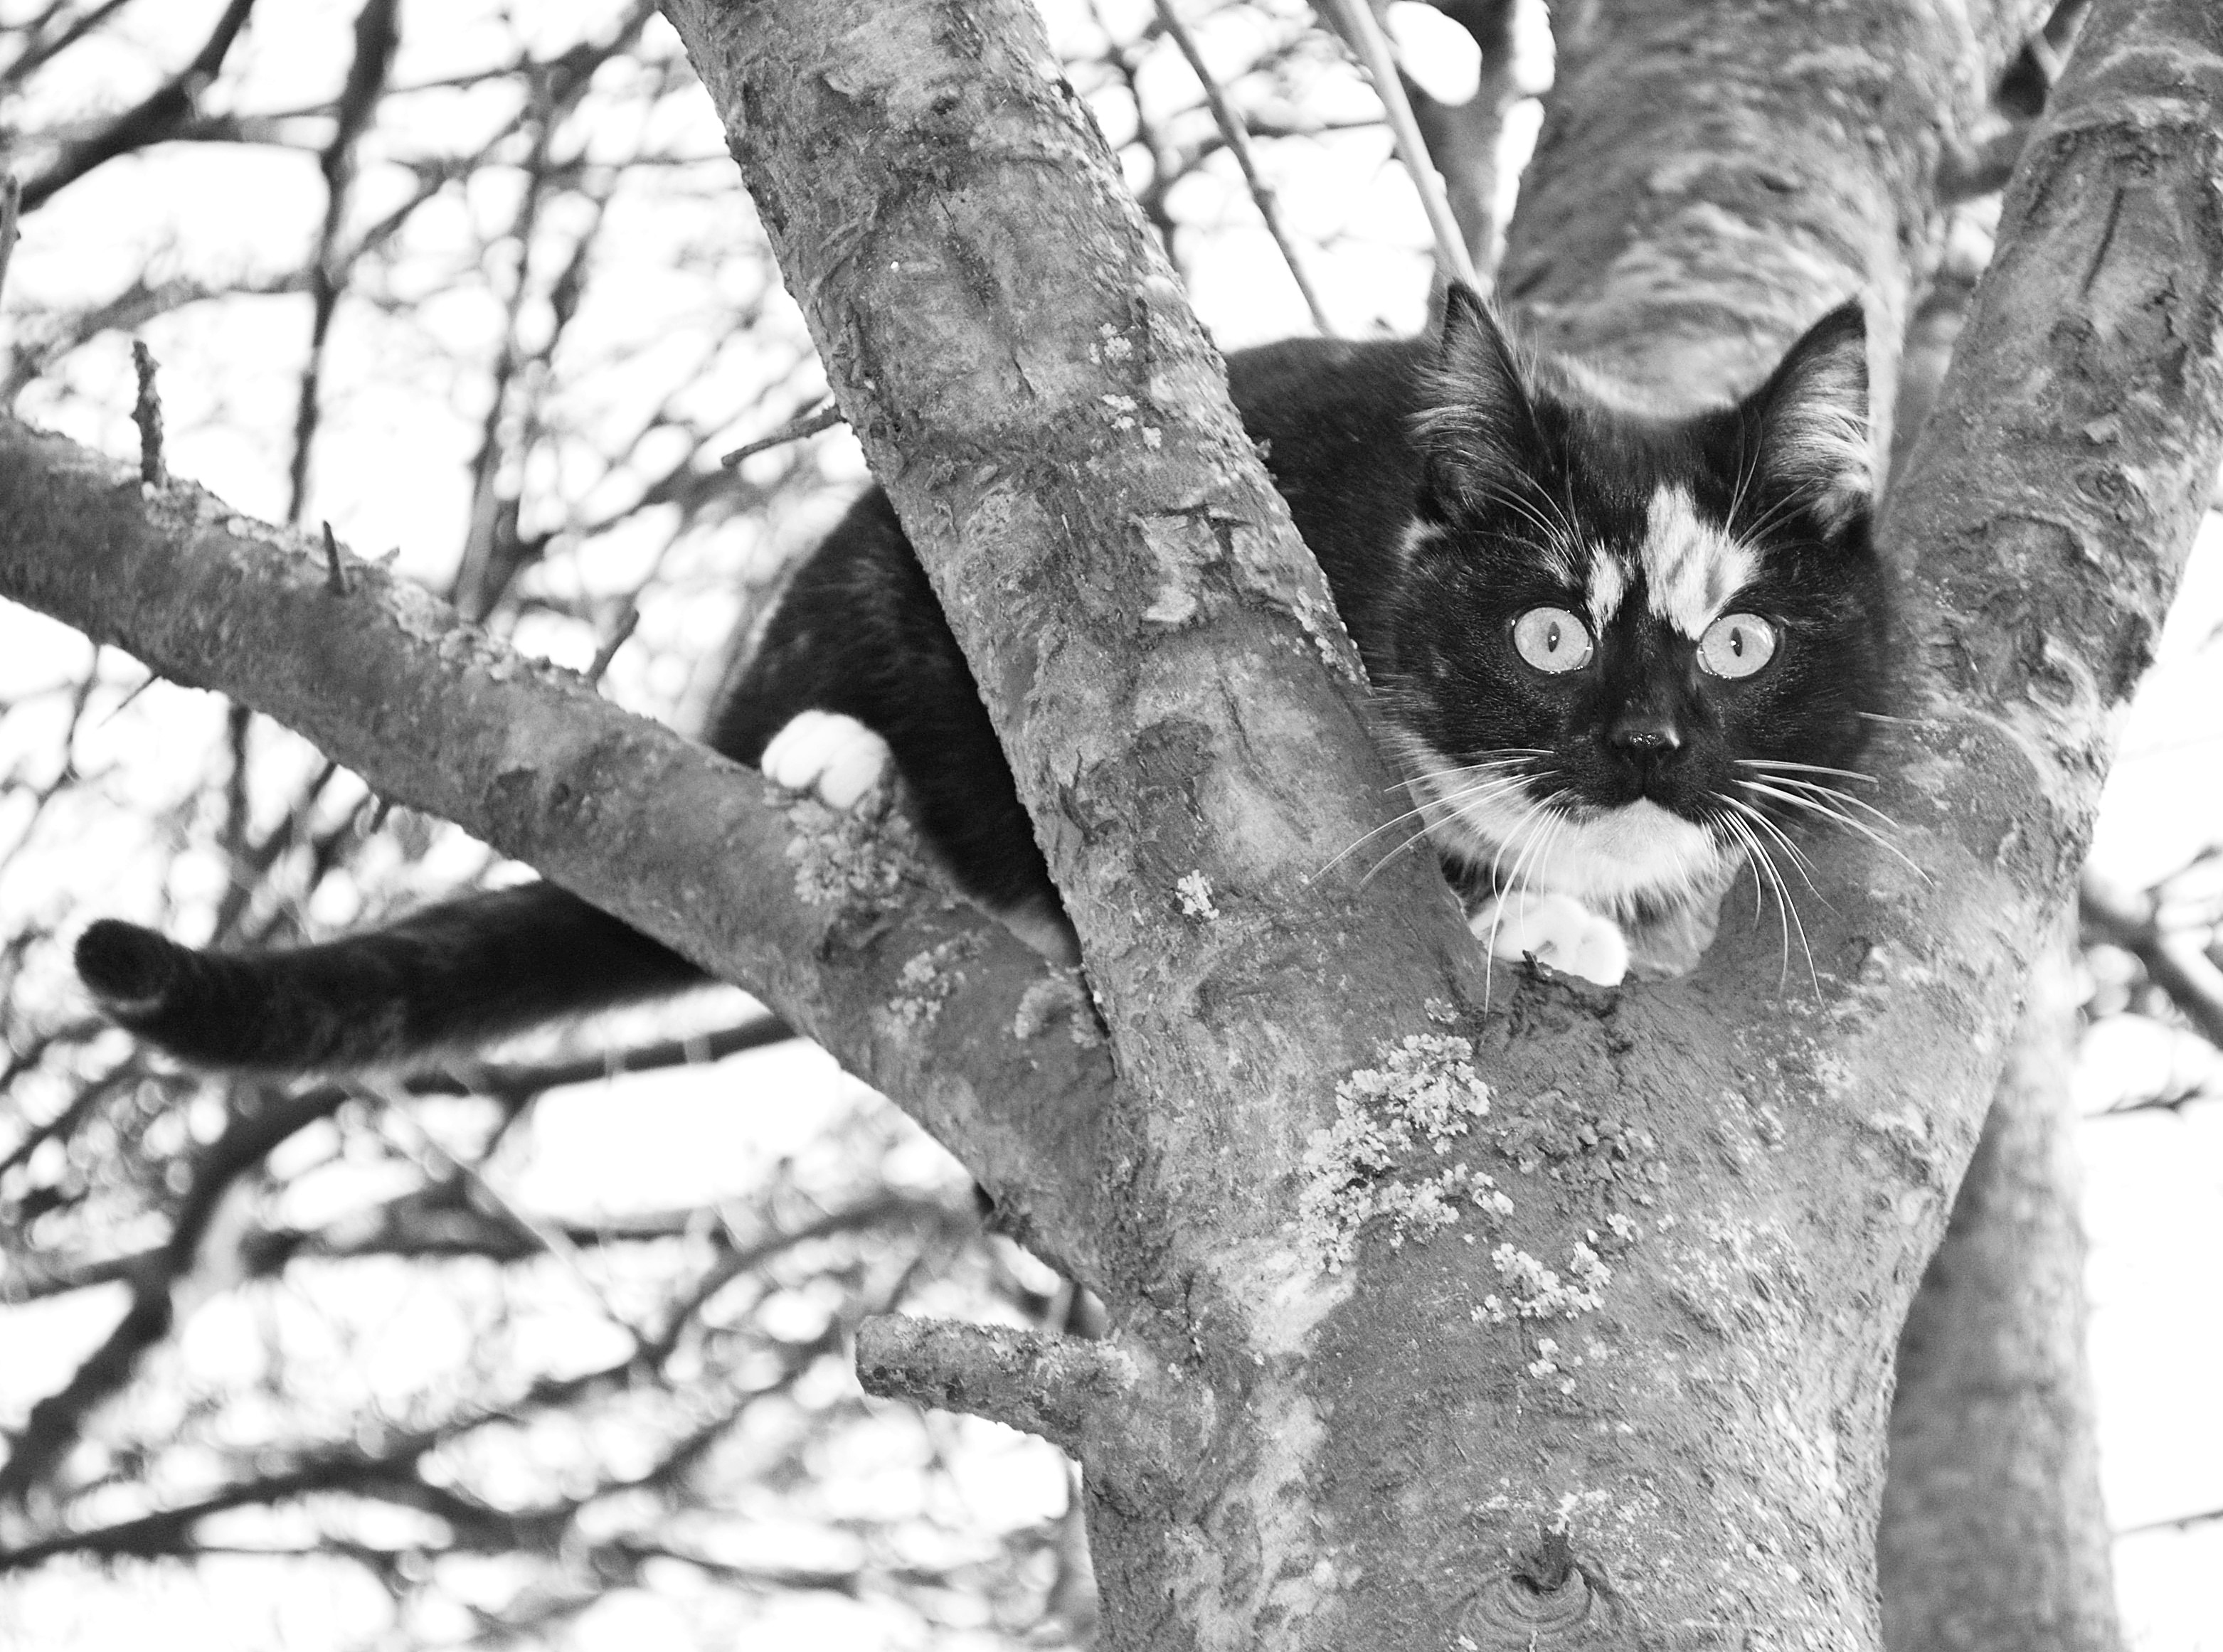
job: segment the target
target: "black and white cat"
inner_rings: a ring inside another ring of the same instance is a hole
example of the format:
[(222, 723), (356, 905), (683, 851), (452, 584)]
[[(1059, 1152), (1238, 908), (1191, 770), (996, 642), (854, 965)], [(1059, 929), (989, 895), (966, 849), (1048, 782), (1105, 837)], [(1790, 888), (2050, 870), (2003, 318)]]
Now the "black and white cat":
[[(1439, 341), (1292, 341), (1229, 358), (1232, 397), (1329, 582), (1371, 677), (1381, 736), (1396, 751), (1423, 824), (1494, 947), (1603, 982), (1690, 967), (1728, 883), (1808, 811), (1855, 757), (1886, 682), (1886, 583), (1872, 546), (1865, 323), (1856, 303), (1825, 315), (1743, 402), (1685, 418), (1653, 416), (1576, 364), (1524, 357), (1477, 298), (1454, 289)], [(920, 832), (964, 891), (1048, 952), (1069, 954), (1071, 934), (976, 688), (888, 500), (877, 488), (861, 497), (798, 571), (706, 733), (713, 746), (840, 810), (856, 806), (893, 764)], [(185, 1058), (211, 1065), (297, 1070), (387, 1064), (700, 980), (679, 957), (551, 885), (537, 884), (450, 901), (378, 930), (286, 952), (198, 953), (130, 924), (98, 921), (79, 941), (79, 970), (110, 1015)]]

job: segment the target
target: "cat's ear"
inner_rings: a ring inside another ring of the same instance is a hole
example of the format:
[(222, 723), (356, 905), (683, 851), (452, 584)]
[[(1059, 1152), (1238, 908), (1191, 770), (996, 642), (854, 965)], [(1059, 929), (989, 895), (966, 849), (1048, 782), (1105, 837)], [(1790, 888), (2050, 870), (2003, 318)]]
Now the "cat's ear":
[(1436, 363), (1426, 380), (1426, 401), (1415, 422), (1426, 455), (1428, 482), (1439, 502), (1448, 508), (1473, 508), (1504, 489), (1508, 474), (1533, 468), (1537, 428), (1533, 403), (1518, 357), (1485, 299), (1455, 281), (1446, 290), (1444, 323)]
[(1760, 474), (1799, 497), (1832, 533), (1841, 532), (1867, 513), (1874, 488), (1874, 466), (1870, 425), (1866, 320), (1857, 298), (1829, 312), (1795, 343), (1767, 381), (1744, 403), (1745, 428), (1758, 436)]

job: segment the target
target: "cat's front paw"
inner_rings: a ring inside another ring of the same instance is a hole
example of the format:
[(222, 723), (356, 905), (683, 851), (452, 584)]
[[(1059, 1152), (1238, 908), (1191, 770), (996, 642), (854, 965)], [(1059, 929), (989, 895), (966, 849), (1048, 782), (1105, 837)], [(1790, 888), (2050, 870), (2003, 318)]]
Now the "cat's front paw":
[(1619, 985), (1628, 972), (1630, 955), (1627, 939), (1616, 925), (1565, 895), (1516, 890), (1483, 903), (1470, 919), (1470, 929), (1488, 945), (1493, 957), (1528, 957), (1557, 970), (1604, 985)]
[(781, 728), (765, 746), (758, 764), (761, 773), (776, 783), (791, 791), (812, 793), (837, 813), (851, 810), (882, 781), (890, 760), (890, 747), (881, 737), (853, 717), (815, 709), (801, 712)]

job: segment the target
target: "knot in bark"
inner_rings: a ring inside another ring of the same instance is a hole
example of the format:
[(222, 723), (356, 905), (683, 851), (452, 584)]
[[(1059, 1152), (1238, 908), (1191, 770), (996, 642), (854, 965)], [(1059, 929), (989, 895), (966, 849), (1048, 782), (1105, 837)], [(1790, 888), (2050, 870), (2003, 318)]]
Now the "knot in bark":
[(1469, 1602), (1459, 1620), (1458, 1634), (1482, 1652), (1636, 1652), (1639, 1639), (1634, 1617), (1600, 1574), (1584, 1567), (1574, 1555), (1565, 1531), (1546, 1528), (1535, 1548), (1515, 1559), (1505, 1575), (1485, 1585)]

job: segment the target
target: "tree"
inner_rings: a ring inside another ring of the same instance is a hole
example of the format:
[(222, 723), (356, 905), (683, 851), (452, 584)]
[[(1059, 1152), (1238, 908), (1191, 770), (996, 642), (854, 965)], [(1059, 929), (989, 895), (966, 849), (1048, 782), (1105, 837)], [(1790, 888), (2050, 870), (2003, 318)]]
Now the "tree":
[[(956, 1149), (1015, 1233), (1108, 1303), (1118, 1337), (1058, 1344), (899, 1325), (866, 1340), (880, 1384), (1021, 1421), (1080, 1455), (1112, 1645), (1873, 1645), (1869, 1526), (1880, 1496), (1889, 1360), (2073, 875), (2106, 755), (2106, 713), (2134, 682), (2214, 472), (2218, 444), (2214, 20), (2151, 0), (2102, 10), (2019, 165), (1994, 260), (1943, 387), (1895, 479), (1884, 527), (1906, 571), (1911, 719), (1889, 732), (1883, 798), (1911, 865), (1860, 839), (1814, 845), (1811, 1008), (1786, 1009), (1773, 947), (1730, 935), (1691, 980), (1612, 996), (1486, 973), (1432, 870), (1314, 872), (1382, 819), (1382, 773), (1356, 717), (1348, 644), (1231, 416), (1178, 290), (1019, 9), (674, 4), (843, 406), (905, 518), (987, 697), (1085, 946), (1088, 996), (982, 923), (841, 860), (838, 901), (801, 899), (784, 856), (792, 828), (747, 780), (469, 632), (390, 579), (166, 492), (120, 484), (114, 465), (11, 426), (0, 492), (0, 589), (280, 717), (386, 793), (445, 814), (759, 994)], [(1533, 335), (1688, 399), (1748, 381), (1823, 300), (1859, 288), (1893, 322), (1928, 278), (1941, 170), (2041, 19), (2010, 8), (1882, 7), (1848, 18), (1600, 5), (1563, 32), (1555, 101), (1499, 279)], [(1312, 1132), (1452, 1087), (1492, 1100), (1459, 1159), (1506, 1197), (1462, 1233), (1400, 1246), (1377, 1223), (1347, 1255), (1333, 1215), (1423, 1200), (1436, 1168), (1418, 1148), (1387, 1184), (1345, 1183)]]

